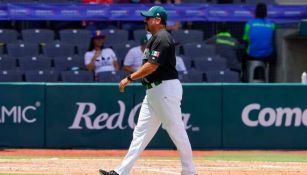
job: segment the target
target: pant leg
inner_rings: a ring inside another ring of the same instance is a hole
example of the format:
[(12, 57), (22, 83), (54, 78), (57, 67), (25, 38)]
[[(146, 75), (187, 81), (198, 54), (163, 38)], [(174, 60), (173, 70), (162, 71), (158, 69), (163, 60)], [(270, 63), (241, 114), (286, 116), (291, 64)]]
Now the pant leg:
[(161, 126), (161, 121), (156, 117), (147, 100), (147, 96), (145, 96), (140, 112), (138, 121), (133, 133), (133, 139), (130, 145), (128, 152), (124, 158), (120, 166), (115, 169), (116, 172), (120, 175), (128, 175), (132, 168), (135, 162), (141, 153), (146, 147), (155, 134), (159, 128), (160, 124)]
[(178, 80), (170, 80), (166, 81), (163, 81), (162, 84), (152, 89), (148, 94), (148, 100), (150, 104), (152, 104), (155, 114), (159, 117), (162, 122), (163, 126), (166, 130), (176, 146), (180, 156), (182, 165), (182, 175), (192, 175), (196, 174), (195, 167), (192, 158), (192, 151), (190, 142), (182, 120), (181, 106), (182, 92), (182, 86)]

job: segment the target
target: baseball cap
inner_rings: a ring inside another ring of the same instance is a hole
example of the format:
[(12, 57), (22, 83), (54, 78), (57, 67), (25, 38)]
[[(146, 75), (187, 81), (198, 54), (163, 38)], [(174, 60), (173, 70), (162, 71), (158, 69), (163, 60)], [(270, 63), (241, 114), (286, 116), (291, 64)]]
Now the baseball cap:
[(101, 32), (103, 31), (97, 30), (92, 32), (92, 37), (97, 38), (105, 38), (105, 35)]
[(159, 6), (155, 6), (151, 7), (148, 11), (142, 11), (140, 14), (145, 17), (156, 17), (161, 18), (162, 24), (166, 24), (167, 19), (167, 15), (166, 11), (163, 7)]
[(141, 46), (142, 45), (148, 42), (148, 39), (146, 34), (145, 34), (141, 37), (140, 42)]

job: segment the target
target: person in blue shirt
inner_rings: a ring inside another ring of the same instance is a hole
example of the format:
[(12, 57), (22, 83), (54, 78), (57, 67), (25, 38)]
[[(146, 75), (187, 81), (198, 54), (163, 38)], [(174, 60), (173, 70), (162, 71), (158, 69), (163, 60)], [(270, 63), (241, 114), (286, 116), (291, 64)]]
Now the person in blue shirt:
[[(258, 3), (256, 6), (255, 14), (255, 18), (251, 20), (248, 21), (245, 26), (245, 32), (243, 38), (243, 39), (246, 43), (247, 47), (246, 51), (247, 55), (247, 60), (256, 60), (263, 61), (267, 63), (272, 62), (274, 59), (274, 49), (273, 38), (275, 29), (275, 25), (273, 22), (266, 18), (267, 16), (267, 8), (266, 4), (262, 3)], [(262, 74), (262, 72), (258, 72), (255, 74)], [(258, 75), (260, 76), (264, 76), (264, 74), (262, 75)]]

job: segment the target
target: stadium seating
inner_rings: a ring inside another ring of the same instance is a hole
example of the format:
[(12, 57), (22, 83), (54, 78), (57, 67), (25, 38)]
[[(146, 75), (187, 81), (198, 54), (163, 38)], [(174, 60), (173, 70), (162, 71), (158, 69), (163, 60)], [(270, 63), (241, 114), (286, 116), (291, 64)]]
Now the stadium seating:
[(0, 44), (14, 43), (18, 41), (18, 36), (19, 36), (18, 32), (14, 29), (0, 29)]
[(23, 81), (23, 73), (21, 71), (17, 70), (1, 70), (0, 73), (0, 82), (19, 82)]
[(93, 74), (91, 72), (87, 71), (63, 71), (59, 74), (61, 75), (61, 80), (64, 82), (92, 82), (94, 81), (93, 76)]
[(68, 57), (55, 57), (53, 58), (54, 64), (54, 69), (58, 71), (72, 70), (76, 69), (81, 70), (79, 69), (84, 69), (84, 60), (82, 56), (70, 56)]
[(193, 61), (191, 58), (185, 56), (181, 56), (184, 63), (186, 67), (187, 71), (188, 71), (194, 67), (192, 60)]
[(54, 40), (55, 35), (53, 30), (47, 29), (26, 29), (21, 31), (22, 37), (24, 42), (27, 43), (40, 44), (45, 45), (47, 43), (53, 42)]
[(140, 43), (141, 38), (146, 34), (148, 34), (146, 33), (148, 32), (143, 29), (137, 29), (139, 30), (134, 30), (133, 32), (133, 36), (134, 40), (136, 43)]
[(26, 71), (25, 74), (25, 81), (30, 82), (58, 82), (59, 77), (59, 73), (54, 71), (48, 71), (39, 70), (35, 71)]
[(204, 34), (203, 36), (203, 31), (199, 30), (179, 30), (177, 31), (173, 31), (172, 34), (173, 38), (174, 36), (175, 41), (180, 43), (182, 45), (189, 43), (201, 43), (203, 40)]
[(133, 47), (137, 46), (136, 45), (135, 43), (124, 43), (122, 44), (114, 44), (112, 47), (117, 57), (118, 61), (120, 64), (120, 65), (122, 64), (124, 59), (125, 59), (125, 57), (129, 50), (130, 49)]
[(77, 47), (77, 51), (78, 55), (83, 56), (83, 58), (86, 52), (87, 52), (89, 48), (89, 44), (85, 44), (81, 43), (82, 44), (79, 44), (75, 47)]
[(124, 30), (116, 29), (105, 29), (107, 30), (102, 30), (102, 33), (105, 34), (106, 37), (104, 43), (105, 47), (109, 47), (115, 45), (115, 44), (119, 44), (128, 42), (128, 31)]
[(227, 70), (222, 70), (224, 71), (209, 71), (205, 72), (205, 78), (207, 82), (231, 82), (233, 83), (240, 82), (240, 78), (238, 73), (236, 72), (231, 71)]
[(214, 46), (209, 45), (205, 45), (201, 43), (190, 43), (183, 45), (183, 47), (184, 55), (188, 57), (193, 59), (196, 58), (202, 57), (213, 56), (215, 55), (215, 50)]
[(102, 72), (98, 73), (97, 78), (98, 76), (98, 81), (101, 82), (118, 82), (123, 78), (127, 76), (127, 73), (122, 71), (116, 71), (118, 72), (113, 71), (115, 72), (107, 71), (109, 72)]
[(208, 71), (221, 70), (226, 70), (227, 68), (226, 60), (219, 57), (207, 57), (209, 58), (201, 59), (194, 60), (195, 67), (196, 69), (204, 72)]
[(180, 72), (179, 75), (179, 80), (183, 82), (184, 83), (199, 82), (203, 82), (203, 72), (196, 70), (191, 70), (186, 73)]
[(0, 55), (4, 55), (5, 51), (5, 45), (1, 43), (0, 44)]
[(7, 52), (9, 56), (17, 57), (18, 58), (24, 56), (34, 56), (39, 55), (39, 46), (38, 44), (34, 44), (19, 42), (21, 43), (11, 43), (7, 44)]
[(51, 59), (47, 57), (41, 56), (24, 56), (19, 58), (19, 63), (20, 69), (24, 71), (39, 70), (50, 70), (52, 67), (51, 63)]
[(64, 29), (59, 31), (59, 36), (62, 43), (71, 44), (75, 46), (82, 44), (89, 46), (91, 38), (91, 34), (88, 30), (82, 29)]
[(16, 58), (5, 55), (1, 56), (0, 57), (0, 70), (15, 70), (17, 67), (17, 63), (16, 65), (17, 61)]
[(59, 42), (55, 42), (53, 43), (49, 43), (45, 45), (42, 49), (43, 49), (43, 54), (46, 56), (53, 58), (55, 57), (66, 56), (66, 57), (75, 55), (75, 49), (74, 45), (70, 44), (63, 43)]

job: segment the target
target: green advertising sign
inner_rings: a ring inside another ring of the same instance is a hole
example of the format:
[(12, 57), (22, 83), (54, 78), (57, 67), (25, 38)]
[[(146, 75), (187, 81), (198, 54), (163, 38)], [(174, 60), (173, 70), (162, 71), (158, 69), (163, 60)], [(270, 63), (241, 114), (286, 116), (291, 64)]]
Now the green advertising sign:
[[(47, 84), (46, 93), (47, 100), (46, 103), (46, 143), (47, 147), (71, 148), (71, 147), (94, 148), (106, 148), (111, 149), (128, 148), (132, 138), (132, 133), (137, 120), (142, 101), (145, 95), (145, 89), (139, 84), (134, 84), (127, 87), (125, 93), (120, 93), (116, 84)], [(216, 148), (221, 146), (221, 97), (221, 86), (211, 85), (213, 86), (185, 86), (182, 107), (183, 119), (191, 141), (193, 148), (200, 148), (209, 147)], [(166, 131), (161, 128), (150, 143), (148, 148), (171, 149), (175, 148)]]
[(183, 89), (183, 93), (182, 110), (184, 119), (188, 133), (193, 149), (216, 148), (221, 148), (221, 131), (222, 113), (221, 109), (222, 103), (221, 88), (221, 84), (185, 84)]
[(223, 147), (226, 148), (245, 149), (243, 148), (252, 149), (305, 149), (307, 145), (306, 137), (307, 133), (307, 86), (303, 86), (300, 84), (295, 85), (283, 84), (263, 84), (255, 85), (251, 84), (245, 85), (229, 85), (223, 85)]
[(0, 147), (30, 147), (35, 148), (44, 147), (44, 108), (45, 110), (44, 101), (44, 84), (14, 83), (0, 83), (0, 111), (1, 109), (0, 118)]
[(47, 107), (46, 112), (46, 143), (47, 147), (71, 148), (71, 147), (94, 148), (106, 148), (110, 149), (127, 148), (129, 143), (132, 138), (132, 127), (134, 127), (134, 119), (136, 111), (133, 110), (133, 95), (131, 86), (127, 87), (125, 93), (121, 93), (118, 91), (117, 84), (92, 84), (47, 84), (46, 93), (47, 100), (46, 103)]

